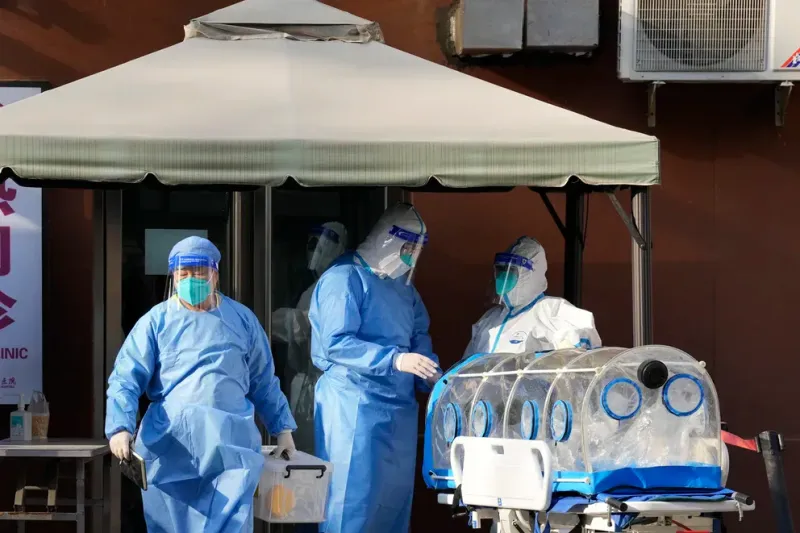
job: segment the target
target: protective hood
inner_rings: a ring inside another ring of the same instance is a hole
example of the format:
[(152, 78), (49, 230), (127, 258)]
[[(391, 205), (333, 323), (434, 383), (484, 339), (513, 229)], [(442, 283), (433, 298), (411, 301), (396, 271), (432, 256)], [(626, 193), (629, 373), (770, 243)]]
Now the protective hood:
[(345, 226), (338, 222), (328, 222), (312, 229), (309, 235), (308, 247), (307, 251), (308, 257), (308, 269), (314, 271), (318, 277), (329, 267), (332, 262), (344, 253), (347, 243), (347, 232)]
[(410, 279), (423, 246), (428, 242), (427, 229), (420, 215), (411, 204), (401, 203), (387, 209), (378, 221), (366, 239), (357, 249), (357, 254), (366, 264), (372, 272), (380, 277), (389, 277), (395, 279), (408, 274)]
[(495, 277), (498, 295), (505, 306), (512, 310), (525, 307), (546, 291), (547, 287), (547, 281), (546, 277), (547, 265), (545, 251), (541, 244), (534, 239), (527, 237), (521, 237), (503, 253), (497, 254), (495, 258)]

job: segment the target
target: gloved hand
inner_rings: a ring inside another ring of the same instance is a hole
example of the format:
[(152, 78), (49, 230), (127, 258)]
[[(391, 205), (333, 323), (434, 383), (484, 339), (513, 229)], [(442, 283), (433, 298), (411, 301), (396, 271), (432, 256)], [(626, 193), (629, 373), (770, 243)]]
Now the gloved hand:
[(270, 455), (280, 457), (286, 460), (290, 460), (296, 449), (291, 431), (287, 430), (277, 435), (277, 445)]
[(395, 360), (395, 367), (398, 371), (413, 374), (424, 380), (432, 379), (438, 373), (438, 365), (431, 359), (423, 355), (416, 353), (401, 353)]
[(431, 378), (429, 378), (425, 380), (427, 385), (432, 388), (441, 378), (443, 374), (442, 374), (441, 370), (437, 369), (436, 374)]
[(130, 459), (130, 446), (132, 438), (131, 434), (124, 430), (112, 436), (109, 442), (111, 453), (122, 462), (122, 460), (129, 461)]

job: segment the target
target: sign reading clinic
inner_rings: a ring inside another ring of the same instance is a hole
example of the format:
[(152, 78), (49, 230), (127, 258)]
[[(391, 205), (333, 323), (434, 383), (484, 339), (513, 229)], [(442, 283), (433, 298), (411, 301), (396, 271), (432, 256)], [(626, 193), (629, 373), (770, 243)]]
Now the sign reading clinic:
[[(30, 401), (32, 390), (42, 390), (42, 189), (21, 187), (10, 179), (0, 183), (0, 404), (17, 404), (19, 394), (24, 394), (26, 403)], [(43, 90), (41, 86), (20, 84), (4, 86), (0, 82), (0, 107), (7, 106), (25, 98), (39, 94)]]

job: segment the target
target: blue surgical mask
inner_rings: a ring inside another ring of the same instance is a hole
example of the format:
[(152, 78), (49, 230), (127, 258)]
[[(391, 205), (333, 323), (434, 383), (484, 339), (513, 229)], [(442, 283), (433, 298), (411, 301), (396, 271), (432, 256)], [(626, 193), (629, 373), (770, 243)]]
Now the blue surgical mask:
[(496, 295), (502, 296), (510, 292), (516, 285), (518, 281), (518, 273), (511, 271), (501, 273), (495, 280), (496, 290)]
[(208, 280), (200, 279), (189, 277), (179, 281), (177, 285), (177, 293), (179, 297), (190, 305), (195, 306), (199, 305), (207, 299), (211, 292), (210, 284)]
[(401, 261), (408, 266), (411, 267), (413, 266), (413, 255), (411, 254), (401, 254), (400, 257)]

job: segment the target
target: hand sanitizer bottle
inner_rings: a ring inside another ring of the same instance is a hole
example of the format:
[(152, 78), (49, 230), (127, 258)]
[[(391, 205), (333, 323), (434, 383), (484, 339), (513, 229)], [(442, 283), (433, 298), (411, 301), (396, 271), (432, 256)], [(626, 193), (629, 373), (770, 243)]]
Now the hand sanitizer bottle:
[(32, 440), (32, 414), (25, 410), (24, 395), (20, 394), (17, 410), (12, 412), (10, 416), (10, 440), (23, 441), (28, 441)]

